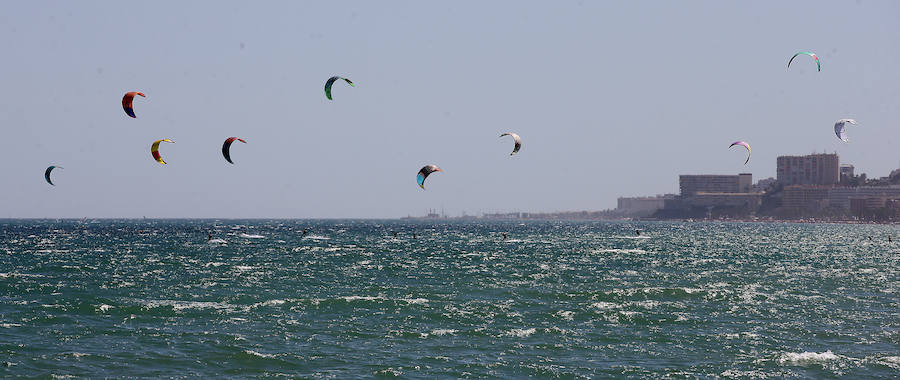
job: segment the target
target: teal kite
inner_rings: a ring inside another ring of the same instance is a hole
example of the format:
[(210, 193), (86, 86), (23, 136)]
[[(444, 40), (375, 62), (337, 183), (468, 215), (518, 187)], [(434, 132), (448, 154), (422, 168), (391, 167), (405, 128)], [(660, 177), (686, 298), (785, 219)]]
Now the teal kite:
[(811, 52), (805, 52), (801, 51), (793, 55), (793, 57), (789, 60), (788, 67), (790, 69), (790, 65), (794, 58), (798, 57), (797, 56), (802, 54), (811, 56), (815, 61), (817, 65), (818, 69), (818, 71), (821, 71), (821, 66), (820, 61), (816, 54), (815, 54)]
[(331, 92), (334, 82), (340, 79), (341, 79), (347, 82), (351, 87), (355, 87), (352, 81), (347, 78), (345, 78), (337, 76), (333, 76), (326, 81), (325, 88), (324, 87), (326, 96), (329, 100), (333, 100)]
[(431, 164), (433, 165), (427, 165), (421, 168), (417, 175), (417, 182), (420, 188), (424, 189), (424, 184), (425, 180), (431, 173), (436, 172), (441, 172), (442, 170), (438, 166)]

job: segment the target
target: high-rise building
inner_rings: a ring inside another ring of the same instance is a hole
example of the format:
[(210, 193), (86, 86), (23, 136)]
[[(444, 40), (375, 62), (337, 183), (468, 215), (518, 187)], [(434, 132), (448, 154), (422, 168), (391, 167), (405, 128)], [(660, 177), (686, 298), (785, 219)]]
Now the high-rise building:
[(785, 186), (796, 185), (834, 185), (838, 183), (840, 179), (840, 171), (839, 158), (837, 154), (813, 154), (804, 156), (781, 156), (777, 158), (777, 179), (779, 183)]
[(745, 193), (750, 191), (752, 184), (752, 174), (748, 173), (742, 173), (738, 175), (679, 175), (680, 196), (691, 196), (701, 192), (708, 193)]

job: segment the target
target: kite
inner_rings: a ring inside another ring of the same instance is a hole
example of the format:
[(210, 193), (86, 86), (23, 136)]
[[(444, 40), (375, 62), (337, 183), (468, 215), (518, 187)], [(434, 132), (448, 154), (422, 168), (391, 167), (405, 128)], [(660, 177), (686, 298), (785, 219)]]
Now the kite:
[(341, 79), (347, 82), (351, 87), (355, 87), (352, 81), (346, 78), (341, 77), (337, 76), (333, 76), (326, 81), (325, 87), (325, 91), (326, 97), (330, 100), (332, 100), (331, 90), (334, 82), (340, 79)]
[(160, 142), (166, 142), (173, 143), (175, 142), (169, 139), (163, 139), (161, 140), (157, 140), (152, 144), (151, 148), (151, 152), (154, 159), (161, 164), (166, 164), (166, 163), (161, 157), (158, 151)]
[(853, 119), (840, 119), (835, 123), (834, 128), (835, 133), (839, 139), (845, 142), (849, 142), (849, 140), (845, 130), (845, 124), (848, 123), (853, 125), (857, 125), (857, 122)]
[(55, 186), (55, 184), (53, 184), (50, 177), (51, 171), (55, 169), (56, 168), (62, 169), (62, 167), (54, 166), (53, 167), (52, 165), (48, 167), (45, 172), (45, 180), (50, 184)]
[(132, 103), (136, 94), (142, 97), (146, 97), (144, 93), (138, 92), (127, 92), (124, 96), (122, 100), (122, 105), (124, 110), (127, 115), (133, 118), (137, 118), (134, 112)]
[(417, 182), (420, 187), (424, 190), (424, 181), (431, 173), (436, 172), (441, 172), (442, 170), (438, 166), (434, 165), (427, 165), (420, 169), (417, 175)]
[(508, 132), (500, 135), (500, 137), (507, 136), (511, 136), (514, 140), (514, 148), (510, 156), (514, 155), (518, 152), (521, 147), (521, 141), (520, 137), (516, 133)]
[(729, 147), (730, 148), (736, 145), (738, 145), (742, 146), (746, 148), (748, 152), (748, 156), (745, 162), (745, 166), (749, 161), (751, 153), (751, 149), (749, 144), (743, 141), (737, 141), (732, 143)]
[(790, 68), (790, 65), (794, 58), (796, 58), (798, 55), (803, 54), (811, 56), (815, 61), (817, 65), (818, 71), (821, 71), (821, 65), (819, 59), (816, 54), (815, 54), (811, 52), (804, 52), (802, 51), (797, 53), (790, 59), (788, 64), (788, 68)]
[(230, 148), (232, 144), (235, 140), (239, 141), (243, 143), (246, 143), (246, 141), (242, 139), (235, 137), (230, 137), (225, 140), (225, 141), (222, 148), (222, 153), (225, 158), (229, 163), (233, 164), (233, 163), (230, 157)]

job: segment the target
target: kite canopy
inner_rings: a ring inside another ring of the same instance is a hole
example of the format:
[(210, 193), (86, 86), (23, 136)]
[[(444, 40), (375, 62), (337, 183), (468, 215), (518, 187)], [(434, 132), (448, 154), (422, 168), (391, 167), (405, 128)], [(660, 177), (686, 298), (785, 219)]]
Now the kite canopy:
[(133, 100), (136, 94), (142, 97), (145, 97), (145, 94), (138, 92), (127, 92), (124, 96), (122, 100), (122, 105), (124, 110), (127, 115), (133, 118), (136, 118), (133, 108)]
[(420, 169), (417, 175), (417, 182), (420, 187), (424, 190), (424, 181), (431, 173), (436, 172), (441, 172), (442, 170), (438, 166), (434, 165), (427, 165)]
[(54, 166), (53, 167), (52, 165), (48, 167), (45, 172), (45, 180), (50, 184), (55, 186), (55, 184), (53, 184), (50, 177), (51, 171), (55, 169), (56, 168), (62, 169), (62, 167)]
[(742, 146), (746, 148), (748, 152), (748, 156), (745, 162), (745, 166), (749, 161), (751, 153), (751, 149), (749, 144), (743, 141), (737, 141), (732, 143), (729, 147), (730, 148), (736, 145)]
[(229, 163), (233, 164), (233, 163), (230, 157), (230, 149), (231, 145), (235, 140), (239, 141), (243, 143), (246, 143), (246, 141), (242, 139), (235, 137), (230, 137), (225, 140), (225, 141), (222, 148), (222, 153), (225, 158)]
[(152, 144), (151, 149), (151, 153), (154, 159), (161, 164), (166, 164), (166, 163), (161, 157), (158, 151), (161, 142), (166, 142), (173, 143), (175, 142), (169, 139), (163, 139), (161, 140), (157, 140)]
[(521, 147), (521, 140), (519, 136), (515, 133), (511, 132), (507, 132), (500, 135), (500, 137), (509, 136), (513, 137), (514, 141), (514, 148), (510, 156), (514, 155), (518, 152)]
[(333, 76), (326, 81), (325, 88), (324, 87), (326, 96), (329, 100), (334, 100), (332, 99), (331, 90), (333, 85), (335, 81), (341, 79), (347, 82), (351, 87), (355, 87), (352, 81), (346, 78), (341, 77), (337, 76)]
[(821, 66), (820, 61), (816, 54), (815, 54), (811, 52), (805, 52), (801, 51), (793, 55), (793, 57), (789, 60), (788, 67), (790, 69), (790, 65), (794, 58), (798, 57), (797, 56), (802, 54), (811, 56), (815, 61), (817, 65), (818, 71), (821, 71)]
[(849, 142), (849, 140), (845, 128), (845, 124), (848, 123), (853, 125), (857, 125), (857, 122), (853, 119), (840, 119), (835, 123), (834, 127), (834, 131), (837, 137), (844, 142)]

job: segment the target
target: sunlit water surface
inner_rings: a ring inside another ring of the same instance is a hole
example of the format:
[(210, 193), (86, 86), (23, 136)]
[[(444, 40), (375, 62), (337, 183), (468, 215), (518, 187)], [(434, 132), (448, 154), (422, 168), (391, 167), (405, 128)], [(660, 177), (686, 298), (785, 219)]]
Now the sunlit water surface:
[(0, 376), (172, 377), (441, 378), (595, 378), (599, 377), (750, 378), (812, 377), (897, 378), (900, 372), (900, 235), (895, 226), (708, 223), (305, 221), (26, 221), (0, 220)]

